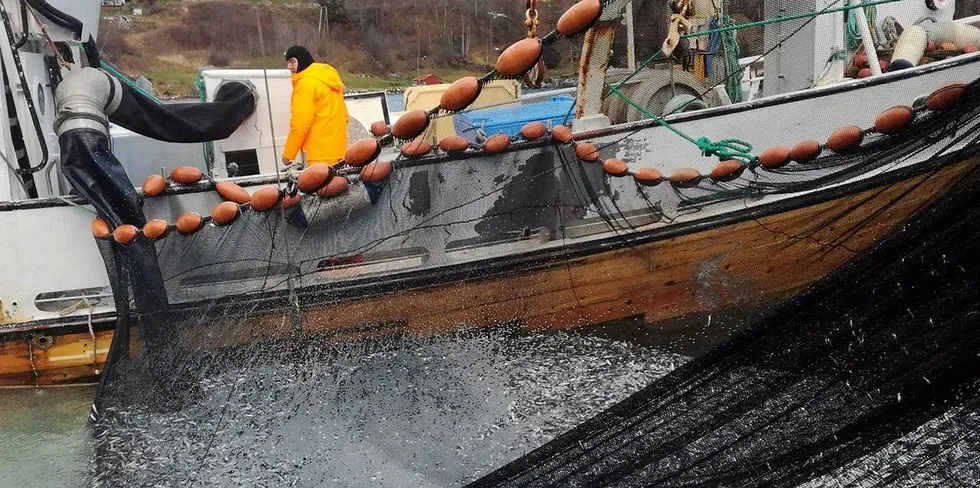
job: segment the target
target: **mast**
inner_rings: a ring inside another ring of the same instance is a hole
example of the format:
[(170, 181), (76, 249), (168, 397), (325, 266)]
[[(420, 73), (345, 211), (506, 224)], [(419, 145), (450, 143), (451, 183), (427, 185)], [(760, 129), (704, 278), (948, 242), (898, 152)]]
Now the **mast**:
[(575, 119), (573, 123), (573, 130), (577, 132), (604, 128), (612, 125), (609, 117), (602, 113), (602, 99), (607, 69), (617, 26), (626, 6), (632, 0), (612, 0), (604, 5), (601, 16), (594, 26), (587, 31), (580, 60), (578, 90)]

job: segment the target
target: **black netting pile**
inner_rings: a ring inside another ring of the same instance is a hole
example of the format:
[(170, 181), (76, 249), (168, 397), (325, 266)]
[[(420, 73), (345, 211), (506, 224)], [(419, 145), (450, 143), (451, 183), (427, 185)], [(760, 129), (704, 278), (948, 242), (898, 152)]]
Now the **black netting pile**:
[(893, 234), (891, 238), (787, 304), (740, 337), (699, 358), (555, 440), (473, 484), (477, 486), (661, 486), (665, 487), (884, 486), (973, 486), (980, 477), (980, 402), (977, 398), (980, 376), (980, 303), (976, 298), (980, 283), (980, 198), (974, 174), (929, 210)]

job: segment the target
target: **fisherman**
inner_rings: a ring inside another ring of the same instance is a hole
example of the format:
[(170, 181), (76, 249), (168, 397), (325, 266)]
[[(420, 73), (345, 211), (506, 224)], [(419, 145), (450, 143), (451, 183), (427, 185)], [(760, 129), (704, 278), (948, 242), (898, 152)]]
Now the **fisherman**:
[(344, 156), (347, 148), (347, 130), (349, 118), (343, 95), (344, 87), (340, 76), (336, 69), (327, 64), (315, 62), (310, 52), (303, 46), (294, 45), (285, 52), (287, 67), (292, 73), (293, 90), (292, 94), (290, 130), (281, 161), (286, 165), (290, 165), (296, 158), (300, 150), (305, 151), (307, 165), (322, 164), (334, 164)]

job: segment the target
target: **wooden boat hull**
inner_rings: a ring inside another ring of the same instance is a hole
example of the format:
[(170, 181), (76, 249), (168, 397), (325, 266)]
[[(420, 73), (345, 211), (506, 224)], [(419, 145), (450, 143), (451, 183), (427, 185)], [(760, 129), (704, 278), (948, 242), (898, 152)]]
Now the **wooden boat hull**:
[[(838, 267), (894, 229), (942, 194), (945, 189), (976, 172), (980, 159), (968, 159), (939, 169), (851, 192), (838, 188), (839, 198), (811, 195), (777, 209), (761, 209), (676, 235), (649, 235), (649, 242), (606, 250), (599, 244), (590, 251), (570, 251), (570, 257), (545, 256), (468, 277), (464, 274), (397, 284), (365, 294), (359, 299), (335, 301), (329, 293), (308, 292), (298, 331), (291, 320), (291, 311), (274, 305), (237, 314), (234, 302), (210, 310), (215, 318), (183, 330), (185, 341), (203, 347), (223, 347), (298, 334), (323, 340), (354, 340), (391, 333), (434, 334), (449, 332), (461, 326), (483, 326), (516, 320), (526, 332), (581, 328), (597, 324), (608, 324), (601, 332), (692, 354), (731, 337), (746, 320), (711, 327), (711, 318), (733, 313), (748, 319), (781, 302)], [(41, 347), (35, 334), (0, 342), (0, 386), (30, 386), (97, 381), (111, 338), (111, 330), (78, 333), (49, 337)], [(677, 340), (693, 338), (692, 330), (700, 331), (697, 345)]]

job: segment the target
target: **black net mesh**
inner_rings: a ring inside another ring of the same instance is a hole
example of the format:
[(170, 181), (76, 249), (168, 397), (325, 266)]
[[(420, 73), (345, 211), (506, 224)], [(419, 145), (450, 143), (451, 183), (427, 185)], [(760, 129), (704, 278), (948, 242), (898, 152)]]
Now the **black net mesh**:
[(975, 330), (978, 307), (972, 295), (977, 286), (977, 199), (973, 174), (950, 195), (882, 245), (763, 320), (753, 330), (698, 359), (540, 449), (477, 482), (476, 486), (795, 486), (810, 481), (809, 486), (922, 486), (925, 482), (955, 487), (976, 476), (980, 450), (974, 441), (977, 434), (978, 346)]
[[(538, 140), (498, 155), (475, 152), (420, 160), (399, 156), (387, 182), (366, 184), (352, 175), (348, 193), (333, 200), (307, 195), (298, 206), (259, 212), (243, 205), (234, 222), (222, 226), (206, 220), (200, 228), (123, 248), (100, 239), (119, 302), (134, 305), (117, 326), (114, 362), (100, 390), (95, 427), (98, 453), (92, 469), (95, 485), (420, 486), (907, 486), (955, 484), (976, 477), (977, 342), (975, 325), (977, 182), (980, 98), (975, 81), (955, 106), (941, 110), (916, 108), (913, 123), (897, 138), (865, 129), (860, 147), (773, 169), (752, 160), (734, 178), (696, 178), (686, 183), (615, 178), (577, 156), (574, 145)], [(682, 100), (717, 96), (737, 76), (733, 39), (682, 46), (682, 51), (633, 77), (614, 70), (607, 80), (629, 92), (630, 104), (608, 87), (592, 103), (621, 123), (656, 118)], [(552, 93), (552, 108), (521, 102), (457, 113), (474, 148), (499, 130), (513, 136), (526, 120), (548, 117), (548, 127), (569, 119), (576, 100)], [(602, 154), (633, 158), (633, 168), (677, 146), (662, 142), (652, 123), (638, 124), (593, 139)], [(148, 314), (131, 295), (152, 292), (119, 254), (155, 248), (170, 310)], [(147, 218), (173, 219), (185, 212), (212, 208), (222, 197), (192, 187), (143, 203)], [(811, 269), (794, 269), (753, 288), (753, 277), (766, 274), (767, 258), (786, 259), (800, 245)], [(644, 280), (672, 264), (661, 252), (683, 259), (713, 246), (725, 248), (684, 272), (655, 283)], [(759, 251), (734, 265), (750, 268), (739, 280), (715, 278), (726, 253), (745, 248)], [(480, 125), (480, 111), (511, 109), (509, 129)], [(785, 299), (845, 261), (849, 263), (787, 303)], [(761, 238), (720, 232), (742, 224), (753, 227)], [(781, 214), (802, 214), (796, 227), (781, 226)], [(706, 27), (728, 25), (730, 18), (715, 15)], [(809, 22), (802, 18), (785, 33), (791, 37)], [(624, 260), (613, 264), (591, 258), (611, 255)], [(682, 240), (714, 230), (711, 239)]]

